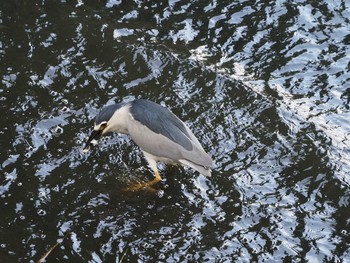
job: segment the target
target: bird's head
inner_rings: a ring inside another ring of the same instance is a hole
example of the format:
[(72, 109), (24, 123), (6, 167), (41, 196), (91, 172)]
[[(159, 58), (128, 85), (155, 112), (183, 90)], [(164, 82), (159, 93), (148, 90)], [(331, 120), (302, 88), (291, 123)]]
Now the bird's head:
[(110, 132), (117, 131), (117, 128), (119, 124), (120, 111), (118, 110), (120, 109), (126, 104), (122, 103), (117, 103), (119, 104), (115, 104), (104, 107), (96, 117), (95, 120), (94, 128), (87, 141), (85, 146), (83, 150), (84, 152), (88, 152), (90, 149), (90, 147), (97, 143), (97, 140), (102, 136)]

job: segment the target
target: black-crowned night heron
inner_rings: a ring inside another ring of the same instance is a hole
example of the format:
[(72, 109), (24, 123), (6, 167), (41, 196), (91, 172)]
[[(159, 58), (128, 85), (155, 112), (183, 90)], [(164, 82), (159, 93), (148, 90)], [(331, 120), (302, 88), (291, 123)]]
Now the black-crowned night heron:
[(89, 151), (90, 147), (102, 136), (110, 132), (116, 132), (130, 135), (133, 140), (141, 149), (150, 167), (154, 172), (155, 178), (151, 181), (136, 188), (141, 188), (153, 185), (161, 180), (157, 167), (157, 161), (176, 164), (186, 165), (196, 170), (200, 173), (206, 176), (211, 176), (211, 171), (212, 159), (205, 151), (195, 136), (184, 122), (183, 122), (168, 109), (154, 102), (143, 99), (139, 99), (125, 103), (120, 103), (104, 107), (95, 119), (94, 129), (87, 141), (84, 151)]

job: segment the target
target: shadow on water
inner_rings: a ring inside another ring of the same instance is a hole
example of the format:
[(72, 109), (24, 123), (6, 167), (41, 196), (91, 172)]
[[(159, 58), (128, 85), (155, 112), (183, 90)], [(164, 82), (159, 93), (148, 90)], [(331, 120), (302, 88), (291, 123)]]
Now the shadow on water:
[[(0, 4), (0, 49), (2, 85), (0, 89), (1, 128), (0, 177), (0, 207), (3, 214), (0, 226), (0, 258), (2, 262), (25, 261), (36, 262), (52, 248), (46, 259), (50, 262), (74, 261), (81, 262), (226, 262), (277, 261), (344, 262), (349, 259), (349, 163), (348, 136), (349, 94), (347, 85), (349, 44), (348, 22), (349, 8), (347, 2), (321, 3), (258, 2), (250, 1), (232, 3), (173, 1), (157, 3), (150, 1), (45, 1), (38, 3), (17, 0)], [(142, 191), (127, 194), (122, 190), (133, 181), (149, 181), (152, 175), (139, 149), (127, 136), (113, 135), (104, 138), (92, 152), (84, 155), (81, 150), (93, 125), (93, 119), (103, 105), (136, 98), (147, 98), (166, 106), (187, 123), (214, 160), (212, 178), (206, 178), (190, 169), (160, 165), (163, 181), (156, 186), (156, 192)]]

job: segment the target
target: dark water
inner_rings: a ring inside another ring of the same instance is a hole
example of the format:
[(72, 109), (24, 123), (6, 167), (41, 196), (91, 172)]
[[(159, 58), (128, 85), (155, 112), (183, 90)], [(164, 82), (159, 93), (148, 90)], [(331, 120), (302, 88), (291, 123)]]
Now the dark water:
[[(50, 248), (59, 243), (47, 257), (47, 262), (250, 262), (350, 262), (350, 214), (349, 210), (350, 192), (349, 110), (350, 94), (350, 5), (348, 1), (124, 1), (15, 1), (1, 1), (0, 45), (1, 73), (0, 99), (1, 103), (0, 203), (1, 207), (0, 262), (37, 262)], [(167, 106), (190, 126), (214, 160), (213, 178), (206, 178), (189, 169), (160, 165), (164, 181), (157, 186), (157, 193), (144, 192), (126, 193), (120, 191), (133, 180), (146, 181), (153, 178), (140, 151), (128, 137), (115, 135), (105, 138), (91, 154), (82, 154), (81, 149), (93, 125), (93, 118), (104, 104), (135, 98), (147, 98)]]

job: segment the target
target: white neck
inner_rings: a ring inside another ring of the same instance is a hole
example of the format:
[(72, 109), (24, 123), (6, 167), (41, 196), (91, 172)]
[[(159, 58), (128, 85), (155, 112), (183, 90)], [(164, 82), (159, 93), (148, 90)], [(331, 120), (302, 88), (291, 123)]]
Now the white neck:
[(120, 108), (112, 115), (111, 119), (107, 122), (107, 126), (104, 130), (103, 133), (114, 132), (122, 133), (124, 134), (128, 134), (128, 123), (130, 119), (129, 112), (130, 105), (126, 104)]

